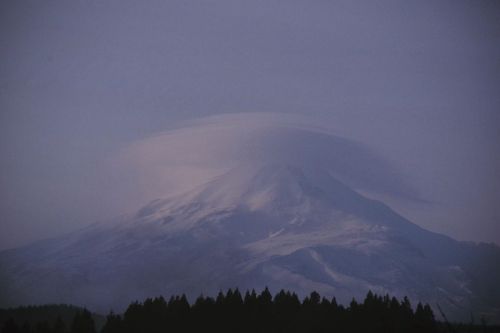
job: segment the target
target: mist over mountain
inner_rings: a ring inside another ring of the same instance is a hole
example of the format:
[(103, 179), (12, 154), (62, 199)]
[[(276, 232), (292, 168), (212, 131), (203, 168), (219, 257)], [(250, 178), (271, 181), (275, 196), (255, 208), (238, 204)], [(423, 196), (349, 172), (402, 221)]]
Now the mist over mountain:
[(330, 129), (306, 125), (270, 116), (248, 115), (214, 117), (186, 125), (144, 140), (123, 151), (116, 161), (130, 165), (141, 181), (136, 196), (148, 201), (133, 212), (60, 237), (37, 242), (24, 247), (0, 252), (0, 307), (24, 304), (69, 303), (88, 307), (96, 311), (121, 310), (133, 300), (152, 296), (185, 293), (192, 298), (201, 294), (213, 294), (226, 288), (261, 289), (267, 286), (272, 290), (289, 289), (303, 296), (315, 290), (326, 296), (335, 296), (340, 302), (349, 302), (352, 297), (362, 298), (369, 289), (379, 294), (406, 295), (414, 302), (423, 301), (435, 307), (439, 304), (450, 318), (468, 321), (471, 313), (498, 321), (500, 317), (500, 292), (496, 285), (500, 278), (500, 248), (496, 246), (463, 242), (421, 228), (378, 199), (377, 194), (409, 200), (425, 200), (404, 178), (395, 167), (365, 144), (334, 135)]
[(367, 144), (336, 134), (346, 132), (331, 125), (325, 125), (302, 116), (293, 116), (276, 113), (242, 113), (212, 116), (184, 123), (180, 126), (136, 142), (120, 151), (115, 157), (111, 166), (115, 171), (113, 186), (122, 187), (122, 192), (131, 193), (130, 205), (141, 206), (147, 201), (187, 191), (231, 170), (247, 164), (286, 164), (310, 169), (319, 165), (333, 174), (340, 180), (358, 190), (367, 191), (374, 195), (382, 194), (408, 200), (423, 200), (407, 178), (407, 174), (398, 169), (393, 162), (382, 156)]

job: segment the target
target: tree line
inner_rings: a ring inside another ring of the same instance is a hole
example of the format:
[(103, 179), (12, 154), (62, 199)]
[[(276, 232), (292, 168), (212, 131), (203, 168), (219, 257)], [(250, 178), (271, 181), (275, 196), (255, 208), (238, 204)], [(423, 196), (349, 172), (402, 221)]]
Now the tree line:
[[(45, 319), (34, 322), (25, 319), (21, 324), (12, 317), (5, 321), (2, 328), (2, 333), (97, 333), (95, 322), (90, 311), (84, 309), (75, 313), (68, 328), (67, 320), (65, 320), (59, 315), (53, 320)], [(59, 307), (55, 306), (56, 311)], [(51, 317), (50, 313), (47, 317)], [(32, 307), (36, 310), (36, 307)]]
[[(348, 306), (339, 305), (335, 298), (329, 299), (320, 296), (317, 292), (313, 292), (301, 301), (295, 293), (283, 290), (274, 295), (266, 288), (259, 294), (254, 291), (247, 291), (243, 294), (237, 289), (229, 289), (226, 293), (220, 292), (215, 298), (202, 296), (198, 297), (194, 303), (190, 304), (185, 295), (172, 296), (168, 301), (162, 297), (152, 298), (130, 304), (123, 314), (109, 313), (100, 333), (154, 333), (177, 332), (320, 332), (425, 332), (437, 332), (439, 328), (430, 305), (418, 303), (414, 309), (406, 297), (401, 300), (387, 295), (382, 296), (369, 292), (362, 303), (353, 299)], [(35, 324), (20, 324), (11, 319), (4, 323), (1, 333), (97, 333), (92, 315), (89, 311), (84, 310), (75, 314), (73, 320), (67, 324), (59, 317), (52, 322), (42, 321)]]

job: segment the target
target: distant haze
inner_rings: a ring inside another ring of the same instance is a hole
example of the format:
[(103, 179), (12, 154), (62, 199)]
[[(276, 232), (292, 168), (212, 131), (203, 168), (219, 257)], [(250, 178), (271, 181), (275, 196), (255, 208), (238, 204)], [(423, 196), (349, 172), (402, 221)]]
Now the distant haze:
[[(319, 126), (340, 137), (360, 142), (396, 178), (391, 180), (375, 171), (374, 178), (391, 182), (392, 193), (371, 188), (361, 189), (380, 199), (417, 224), (459, 239), (500, 243), (500, 20), (500, 5), (494, 1), (237, 1), (67, 1), (3, 0), (0, 9), (0, 250), (74, 230), (93, 222), (133, 210), (156, 195), (182, 189), (209, 177), (227, 163), (242, 136), (260, 137), (247, 129), (293, 122), (297, 126)], [(215, 123), (230, 129), (227, 137), (212, 129)], [(191, 157), (200, 162), (200, 169), (185, 166)]]

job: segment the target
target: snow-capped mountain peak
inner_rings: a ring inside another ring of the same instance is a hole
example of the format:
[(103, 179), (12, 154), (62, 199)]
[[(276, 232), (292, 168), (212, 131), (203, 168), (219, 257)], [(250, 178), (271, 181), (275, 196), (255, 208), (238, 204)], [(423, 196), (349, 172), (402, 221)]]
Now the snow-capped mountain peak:
[[(348, 303), (352, 297), (362, 297), (370, 290), (440, 305), (454, 319), (468, 319), (471, 311), (494, 318), (500, 318), (500, 293), (496, 287), (500, 272), (497, 261), (500, 254), (499, 247), (459, 242), (448, 237), (427, 231), (412, 223), (383, 203), (366, 197), (356, 190), (356, 185), (378, 185), (365, 180), (357, 159), (350, 158), (348, 153), (353, 146), (340, 139), (326, 140), (328, 144), (309, 133), (303, 134), (298, 155), (294, 155), (290, 148), (284, 154), (277, 149), (274, 155), (267, 147), (253, 141), (252, 149), (262, 151), (251, 158), (232, 159), (212, 177), (182, 192), (167, 195), (151, 201), (134, 214), (106, 223), (96, 224), (74, 233), (21, 248), (0, 253), (0, 306), (40, 303), (70, 303), (87, 306), (97, 310), (121, 309), (131, 301), (150, 296), (184, 293), (194, 297), (201, 293), (212, 294), (223, 288), (260, 289), (267, 286), (274, 290), (286, 288), (304, 295), (314, 290)], [(277, 142), (286, 142), (290, 133), (279, 128), (264, 135), (281, 137)], [(321, 157), (309, 156), (308, 146), (318, 143), (323, 149)]]

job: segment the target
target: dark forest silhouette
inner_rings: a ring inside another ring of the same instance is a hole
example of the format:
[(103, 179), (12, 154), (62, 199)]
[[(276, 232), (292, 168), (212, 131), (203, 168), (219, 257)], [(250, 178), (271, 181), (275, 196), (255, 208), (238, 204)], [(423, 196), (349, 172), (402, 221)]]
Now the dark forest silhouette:
[[(429, 304), (418, 303), (414, 309), (406, 296), (401, 300), (394, 297), (377, 295), (369, 292), (362, 303), (352, 300), (348, 306), (339, 305), (335, 299), (327, 299), (320, 296), (317, 292), (313, 292), (301, 302), (295, 293), (282, 290), (273, 297), (267, 288), (258, 295), (254, 290), (241, 294), (238, 289), (229, 289), (226, 293), (220, 292), (215, 298), (199, 296), (193, 304), (189, 303), (185, 295), (171, 297), (168, 301), (161, 297), (147, 299), (143, 302), (133, 302), (122, 315), (109, 313), (100, 333), (154, 333), (177, 332), (332, 332), (431, 332), (462, 331), (459, 326), (455, 331), (452, 326), (438, 323)], [(45, 320), (34, 323), (26, 321), (22, 323), (11, 318), (4, 322), (1, 333), (97, 333), (93, 315), (85, 309), (75, 313), (71, 321), (63, 320), (59, 317), (51, 321)]]

